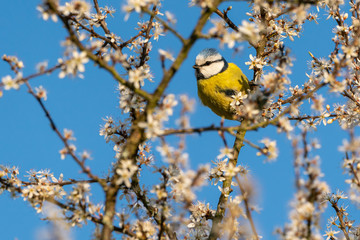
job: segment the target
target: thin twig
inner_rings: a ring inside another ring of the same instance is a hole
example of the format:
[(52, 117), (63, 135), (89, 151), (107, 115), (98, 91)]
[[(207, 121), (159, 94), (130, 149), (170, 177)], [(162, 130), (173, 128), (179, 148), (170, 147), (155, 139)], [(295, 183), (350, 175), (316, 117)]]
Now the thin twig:
[[(16, 81), (16, 84), (21, 84), (28, 81), (28, 80), (47, 74), (49, 74), (58, 69), (62, 67), (63, 65), (63, 63), (59, 64), (58, 64), (52, 67), (37, 73), (32, 74), (26, 77), (21, 78)], [(3, 58), (3, 59), (11, 65), (11, 61), (9, 59), (5, 58)], [(4, 83), (2, 82), (0, 82), (0, 88), (4, 86)]]
[[(105, 19), (101, 19), (100, 22), (100, 24), (106, 34), (110, 34), (111, 33), (109, 29), (107, 27), (107, 23), (106, 25)], [(94, 4), (94, 8), (96, 9), (97, 14), (102, 16), (102, 13), (99, 7), (98, 2), (97, 0), (93, 0)]]
[(186, 43), (186, 41), (182, 36), (181, 34), (180, 34), (165, 21), (157, 16), (156, 13), (153, 12), (148, 10), (147, 8), (142, 8), (142, 11), (152, 16), (159, 22), (163, 25), (165, 29), (170, 31), (172, 33), (184, 44)]
[(223, 19), (228, 25), (228, 26), (237, 32), (239, 32), (239, 28), (237, 27), (235, 23), (232, 22), (232, 20), (230, 20), (227, 14), (229, 10), (231, 10), (230, 6), (226, 11), (225, 9), (222, 13), (219, 9), (216, 9), (215, 13)]
[(350, 240), (349, 233), (347, 229), (346, 225), (344, 221), (344, 215), (342, 210), (338, 207), (337, 202), (338, 201), (331, 201), (330, 199), (330, 202), (332, 206), (335, 211), (340, 223), (339, 226), (340, 229), (343, 233), (346, 239), (346, 240)]
[(256, 228), (253, 220), (249, 201), (248, 194), (242, 184), (238, 175), (236, 175), (235, 178), (238, 184), (240, 191), (242, 195), (242, 198), (244, 202), (245, 209), (247, 220), (249, 221), (253, 234), (253, 236), (255, 240), (259, 240), (259, 236), (258, 236)]
[[(91, 179), (89, 180), (75, 180), (73, 179), (69, 181), (57, 182), (51, 182), (45, 183), (46, 185), (53, 186), (63, 186), (76, 184), (81, 183), (96, 183), (99, 181)], [(20, 182), (25, 186), (37, 185), (40, 183), (36, 182), (32, 182), (22, 181)], [(109, 181), (105, 179), (104, 179), (104, 181)]]
[(154, 14), (151, 14), (150, 18), (148, 22), (148, 25), (145, 31), (145, 43), (144, 43), (142, 48), (142, 52), (140, 56), (140, 61), (138, 67), (140, 67), (144, 65), (149, 52), (148, 51), (148, 47), (150, 38), (152, 37), (150, 34), (150, 32), (153, 27), (153, 23), (154, 17), (157, 10), (156, 11), (157, 6), (155, 5), (154, 4), (152, 11)]
[(35, 98), (41, 107), (41, 108), (45, 114), (46, 118), (49, 120), (51, 128), (57, 135), (63, 143), (68, 153), (80, 167), (84, 173), (86, 173), (90, 179), (94, 180), (100, 183), (103, 187), (107, 184), (101, 179), (92, 173), (89, 168), (85, 166), (84, 161), (80, 160), (70, 146), (67, 139), (64, 137), (58, 129), (55, 123), (48, 110), (45, 106), (41, 98), (37, 96), (35, 92), (33, 90), (30, 84), (26, 81), (25, 83), (28, 88), (28, 92)]

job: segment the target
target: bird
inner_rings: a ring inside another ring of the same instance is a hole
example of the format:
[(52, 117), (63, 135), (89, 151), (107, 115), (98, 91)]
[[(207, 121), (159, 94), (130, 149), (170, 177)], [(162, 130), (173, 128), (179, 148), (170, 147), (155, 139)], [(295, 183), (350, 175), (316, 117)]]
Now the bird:
[(240, 92), (247, 94), (250, 89), (249, 81), (238, 66), (233, 63), (228, 63), (222, 55), (214, 48), (205, 48), (196, 57), (194, 66), (196, 79), (197, 79), (198, 95), (202, 103), (213, 111), (217, 115), (226, 119), (235, 120), (239, 120), (239, 118), (236, 114), (234, 108), (230, 106), (231, 102), (234, 101), (234, 97)]

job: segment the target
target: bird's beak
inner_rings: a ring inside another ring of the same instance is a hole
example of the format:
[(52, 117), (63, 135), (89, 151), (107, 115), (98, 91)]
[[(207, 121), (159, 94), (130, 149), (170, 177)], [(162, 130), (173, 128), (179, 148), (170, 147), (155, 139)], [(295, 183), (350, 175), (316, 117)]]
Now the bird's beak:
[(195, 64), (196, 65), (193, 65), (194, 70), (195, 69), (199, 69), (200, 67), (199, 66)]

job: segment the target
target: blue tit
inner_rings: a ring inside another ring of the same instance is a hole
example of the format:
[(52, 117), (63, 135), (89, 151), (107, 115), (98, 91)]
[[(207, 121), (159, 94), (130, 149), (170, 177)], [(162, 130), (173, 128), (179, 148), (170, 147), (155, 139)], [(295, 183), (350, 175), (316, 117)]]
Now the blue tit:
[(196, 58), (195, 64), (194, 66), (198, 89), (198, 95), (204, 105), (209, 107), (214, 113), (224, 118), (234, 120), (239, 119), (236, 115), (234, 109), (229, 105), (234, 99), (232, 98), (240, 92), (247, 93), (250, 88), (248, 80), (239, 67), (233, 63), (228, 63), (220, 53), (216, 49), (210, 48), (206, 48), (199, 53)]

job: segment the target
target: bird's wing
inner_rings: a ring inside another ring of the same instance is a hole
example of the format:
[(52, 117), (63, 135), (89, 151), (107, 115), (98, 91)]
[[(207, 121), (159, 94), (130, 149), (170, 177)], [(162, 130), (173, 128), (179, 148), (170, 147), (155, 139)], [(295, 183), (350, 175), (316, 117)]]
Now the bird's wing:
[(223, 88), (217, 87), (217, 89), (216, 90), (221, 93), (225, 94), (227, 97), (231, 97), (236, 95), (239, 92), (234, 89), (227, 88)]

